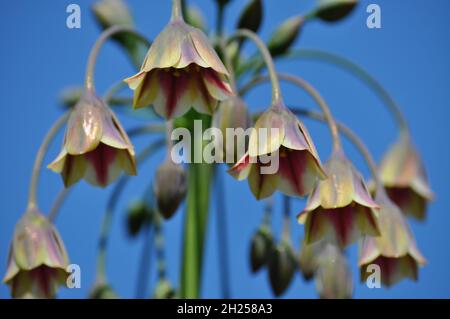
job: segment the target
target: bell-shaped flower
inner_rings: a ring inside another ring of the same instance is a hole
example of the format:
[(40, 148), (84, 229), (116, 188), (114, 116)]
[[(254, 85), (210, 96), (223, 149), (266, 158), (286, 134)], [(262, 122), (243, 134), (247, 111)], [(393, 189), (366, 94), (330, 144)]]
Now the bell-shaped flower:
[(218, 110), (213, 114), (212, 127), (219, 129), (222, 133), (223, 139), (215, 139), (216, 145), (217, 145), (216, 149), (222, 152), (222, 159), (226, 161), (226, 163), (235, 164), (245, 153), (248, 147), (249, 139), (245, 132), (251, 125), (251, 119), (244, 101), (238, 97), (232, 97), (220, 103)]
[[(306, 128), (290, 110), (282, 103), (271, 107), (259, 117), (250, 136), (248, 152), (232, 167), (229, 173), (238, 180), (248, 178), (251, 191), (257, 199), (266, 198), (273, 194), (276, 189), (289, 196), (305, 196), (311, 192), (317, 179), (324, 179), (326, 175), (322, 167), (318, 154)], [(274, 168), (275, 160), (278, 165)]]
[(335, 244), (340, 247), (344, 247), (354, 242), (365, 235), (377, 236), (379, 232), (377, 221), (377, 211), (378, 206), (371, 197), (364, 182), (363, 178), (341, 151), (335, 151), (325, 165), (325, 169), (328, 179), (319, 181), (309, 198), (306, 206), (304, 210), (298, 217), (299, 223), (305, 224), (305, 239), (307, 243), (312, 243), (319, 240), (324, 240)]
[(10, 247), (7, 271), (3, 281), (10, 286), (13, 298), (53, 298), (61, 285), (65, 284), (69, 274), (66, 269), (68, 265), (68, 257), (63, 243), (57, 231), (47, 218), (34, 209), (29, 209), (19, 221), (15, 227), (14, 236)]
[(155, 110), (158, 114), (167, 119), (176, 118), (181, 116), (193, 106), (199, 113), (213, 114), (218, 102), (224, 100), (233, 94), (227, 80), (228, 72), (202, 31), (185, 23), (180, 16), (172, 19), (162, 32), (158, 35), (150, 48), (139, 72), (135, 75), (125, 80), (134, 92), (133, 108), (141, 108), (153, 104)]
[(384, 285), (389, 286), (393, 285), (404, 278), (410, 278), (416, 280), (418, 276), (418, 266), (424, 265), (427, 262), (418, 249), (415, 242), (414, 238), (405, 218), (398, 207), (390, 200), (385, 192), (382, 190), (377, 192), (376, 199), (380, 206), (379, 215), (379, 223), (381, 236), (375, 237), (366, 236), (363, 240), (360, 250), (359, 264), (361, 272), (361, 280), (366, 281), (373, 272), (369, 265), (378, 265), (380, 271), (381, 281)]
[(353, 283), (351, 271), (345, 256), (340, 250), (339, 248), (331, 244), (327, 244), (323, 249), (318, 257), (318, 265), (315, 278), (316, 282), (316, 287), (321, 299), (350, 299), (353, 294)]
[(83, 95), (71, 112), (68, 122), (61, 152), (57, 157), (48, 167), (53, 171), (61, 174), (66, 188), (83, 178), (92, 185), (105, 187), (116, 179), (122, 170), (129, 175), (136, 175), (135, 152), (130, 140), (112, 110), (89, 89)]
[(406, 216), (410, 215), (421, 220), (425, 218), (427, 203), (433, 199), (434, 195), (429, 185), (424, 166), (418, 153), (412, 144), (409, 136), (404, 133), (400, 138), (390, 149), (384, 157), (380, 166), (380, 177), (387, 190), (389, 196), (401, 209)]

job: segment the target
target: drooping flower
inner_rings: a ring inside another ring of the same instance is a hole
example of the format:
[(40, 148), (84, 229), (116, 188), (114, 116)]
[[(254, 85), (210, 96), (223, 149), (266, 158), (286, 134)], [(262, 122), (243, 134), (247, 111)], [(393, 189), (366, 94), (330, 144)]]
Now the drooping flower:
[(69, 118), (61, 152), (57, 157), (48, 167), (53, 171), (61, 174), (66, 188), (84, 178), (88, 182), (93, 185), (105, 187), (116, 179), (122, 170), (129, 175), (136, 175), (135, 152), (130, 140), (115, 115), (106, 104), (91, 91), (87, 90), (73, 109)]
[(387, 190), (389, 196), (401, 209), (405, 215), (414, 217), (420, 220), (424, 219), (426, 215), (426, 209), (427, 203), (433, 199), (434, 195), (429, 185), (424, 166), (418, 153), (412, 144), (409, 136), (405, 134), (390, 148), (381, 163), (380, 170), (380, 177)]
[[(277, 189), (289, 196), (305, 196), (311, 192), (318, 177), (323, 179), (326, 175), (321, 165), (318, 154), (306, 128), (284, 104), (278, 104), (271, 107), (259, 117), (250, 136), (248, 152), (233, 166), (229, 173), (238, 180), (248, 178), (251, 191), (257, 199), (269, 197)], [(278, 169), (273, 172), (263, 170), (274, 163), (268, 163), (261, 158), (268, 155), (277, 155)]]
[(156, 112), (166, 119), (176, 118), (181, 116), (193, 107), (200, 113), (212, 114), (217, 105), (218, 101), (222, 101), (233, 94), (227, 80), (228, 72), (202, 31), (185, 23), (181, 17), (174, 17), (155, 40), (150, 48), (139, 72), (135, 75), (125, 80), (134, 92), (133, 108), (141, 108), (153, 104)]
[(393, 285), (404, 278), (410, 278), (416, 280), (418, 276), (418, 266), (424, 265), (427, 262), (418, 249), (415, 242), (414, 238), (405, 218), (398, 207), (390, 200), (385, 192), (381, 190), (377, 192), (376, 201), (380, 204), (379, 217), (379, 223), (381, 236), (375, 237), (366, 236), (363, 240), (360, 251), (359, 265), (361, 270), (361, 280), (365, 281), (372, 272), (367, 270), (369, 265), (374, 264), (380, 267), (381, 282), (387, 286)]
[(164, 218), (167, 219), (171, 218), (176, 211), (187, 194), (187, 175), (181, 165), (175, 163), (169, 158), (161, 165), (157, 169), (154, 187), (154, 192), (157, 200), (157, 204), (159, 211)]
[(322, 239), (335, 244), (341, 247), (345, 247), (365, 235), (370, 235), (375, 236), (379, 235), (379, 228), (377, 222), (377, 215), (376, 210), (378, 206), (371, 197), (360, 173), (355, 169), (351, 163), (345, 156), (342, 151), (335, 151), (325, 166), (325, 170), (328, 176), (326, 180), (318, 181), (316, 186), (309, 198), (306, 206), (302, 213), (298, 216), (299, 223), (305, 224), (305, 239), (308, 244)]
[[(222, 132), (223, 140), (217, 140), (217, 149), (222, 152), (222, 158), (228, 163), (234, 164), (239, 159), (240, 159), (247, 149), (248, 145), (248, 136), (244, 134), (241, 135), (245, 138), (240, 139), (237, 135), (238, 131), (245, 132), (251, 125), (251, 119), (244, 101), (238, 97), (232, 97), (220, 103), (218, 110), (213, 114), (212, 127), (218, 128)], [(236, 135), (230, 136), (229, 137), (227, 133), (236, 132)], [(232, 144), (229, 138), (234, 139)]]
[(3, 281), (11, 287), (12, 298), (53, 298), (57, 291), (58, 287), (66, 283), (66, 280), (69, 274), (66, 270), (68, 263), (68, 257), (63, 243), (57, 231), (47, 218), (41, 214), (35, 209), (29, 209), (19, 221), (16, 226), (12, 243), (10, 247), (7, 271)]
[(316, 283), (316, 287), (321, 299), (348, 299), (352, 297), (353, 293), (353, 283), (351, 271), (345, 256), (337, 246), (330, 244), (326, 244), (318, 257), (316, 277), (315, 275)]

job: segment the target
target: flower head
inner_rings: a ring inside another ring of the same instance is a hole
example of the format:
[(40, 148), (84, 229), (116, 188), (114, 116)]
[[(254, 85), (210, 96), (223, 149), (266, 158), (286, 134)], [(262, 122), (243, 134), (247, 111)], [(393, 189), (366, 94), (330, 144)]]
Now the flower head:
[(403, 135), (390, 149), (382, 161), (380, 168), (380, 177), (385, 187), (390, 198), (400, 207), (404, 214), (413, 216), (418, 219), (425, 219), (426, 207), (428, 202), (433, 199), (434, 195), (429, 185), (424, 166), (418, 153), (411, 143), (409, 136)]
[(16, 226), (12, 243), (10, 247), (7, 271), (3, 281), (11, 287), (12, 296), (15, 298), (53, 298), (59, 286), (65, 284), (68, 273), (66, 269), (68, 265), (68, 257), (63, 243), (57, 231), (51, 223), (41, 214), (34, 209), (27, 211), (19, 221)]
[(361, 175), (354, 167), (341, 151), (335, 151), (324, 167), (328, 176), (326, 180), (318, 181), (316, 186), (309, 198), (305, 209), (298, 217), (298, 221), (305, 224), (305, 239), (307, 243), (311, 243), (323, 239), (339, 246), (344, 247), (354, 242), (364, 235), (370, 235), (375, 236), (379, 234), (376, 210), (378, 206), (372, 199)]
[(104, 102), (88, 89), (71, 112), (68, 122), (62, 149), (59, 155), (48, 167), (54, 171), (61, 174), (66, 188), (83, 178), (91, 184), (105, 187), (116, 179), (122, 170), (131, 175), (136, 175), (136, 166), (134, 149), (127, 135), (114, 114)]
[[(282, 104), (271, 107), (259, 117), (250, 136), (248, 152), (237, 162), (229, 172), (233, 176), (239, 180), (247, 178), (252, 192), (257, 199), (265, 198), (273, 194), (276, 189), (290, 196), (305, 196), (311, 192), (318, 177), (322, 179), (326, 176), (321, 164), (319, 157), (307, 130), (292, 112)], [(261, 157), (274, 154), (278, 155), (279, 166), (278, 170), (269, 173), (264, 171), (265, 164)]]
[(418, 249), (410, 229), (404, 217), (398, 207), (389, 199), (384, 191), (378, 191), (376, 199), (380, 206), (379, 215), (379, 223), (381, 236), (375, 237), (366, 236), (361, 244), (359, 263), (361, 270), (361, 280), (366, 280), (371, 273), (366, 269), (369, 265), (374, 264), (379, 265), (381, 272), (381, 282), (387, 286), (391, 286), (407, 276), (412, 279), (417, 279), (418, 273), (418, 266), (425, 264), (425, 259)]
[(351, 271), (345, 256), (340, 250), (339, 248), (331, 244), (326, 244), (318, 257), (317, 265), (318, 264), (316, 275), (316, 286), (321, 299), (348, 299), (352, 297), (353, 291), (353, 284)]
[(202, 31), (185, 23), (180, 16), (172, 19), (163, 31), (157, 37), (150, 48), (139, 73), (125, 80), (134, 92), (133, 107), (140, 108), (153, 104), (156, 112), (167, 119), (179, 117), (188, 111), (192, 105), (200, 113), (212, 114), (216, 107), (218, 101), (222, 101), (232, 95), (230, 87), (226, 79), (228, 72)]

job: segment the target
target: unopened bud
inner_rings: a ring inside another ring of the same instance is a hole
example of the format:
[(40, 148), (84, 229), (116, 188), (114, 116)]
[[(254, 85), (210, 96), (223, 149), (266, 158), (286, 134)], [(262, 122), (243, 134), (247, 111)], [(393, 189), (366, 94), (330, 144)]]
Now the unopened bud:
[(295, 16), (283, 22), (274, 32), (270, 38), (268, 42), (268, 48), (273, 57), (278, 56), (287, 52), (294, 43), (297, 38), (299, 34), (304, 21), (303, 17), (299, 16)]
[(237, 26), (238, 29), (247, 29), (252, 31), (256, 33), (259, 29), (261, 25), (263, 18), (263, 5), (261, 0), (250, 0), (245, 7), (241, 13)]
[(250, 263), (252, 272), (255, 273), (259, 271), (262, 267), (267, 265), (269, 260), (270, 254), (272, 252), (274, 243), (273, 242), (273, 236), (270, 229), (266, 226), (261, 226), (258, 230), (254, 235), (251, 242), (250, 257)]
[(160, 279), (157, 284), (155, 289), (153, 298), (156, 299), (173, 299), (177, 298), (177, 295), (175, 289), (174, 289), (169, 281), (165, 279)]
[(120, 298), (118, 296), (109, 284), (101, 283), (95, 285), (89, 295), (90, 300), (91, 299), (116, 299)]
[(186, 173), (180, 165), (174, 163), (170, 160), (168, 160), (158, 167), (156, 174), (156, 178), (154, 186), (154, 191), (157, 201), (159, 211), (164, 218), (168, 219), (172, 217), (185, 197), (187, 192), (187, 178)]
[(137, 201), (132, 202), (128, 209), (127, 220), (127, 226), (129, 235), (133, 237), (137, 235), (144, 226), (150, 223), (153, 216), (152, 210), (144, 201), (140, 200), (135, 200)]
[(319, 0), (317, 8), (316, 16), (322, 20), (328, 22), (335, 22), (340, 20), (344, 18), (349, 14), (350, 14), (355, 7), (358, 3), (358, 0)]
[(296, 261), (295, 254), (291, 245), (289, 241), (283, 239), (280, 244), (273, 249), (271, 255), (269, 259), (269, 278), (272, 290), (275, 296), (278, 297), (282, 295), (286, 290), (289, 286), (292, 281), (296, 267)]

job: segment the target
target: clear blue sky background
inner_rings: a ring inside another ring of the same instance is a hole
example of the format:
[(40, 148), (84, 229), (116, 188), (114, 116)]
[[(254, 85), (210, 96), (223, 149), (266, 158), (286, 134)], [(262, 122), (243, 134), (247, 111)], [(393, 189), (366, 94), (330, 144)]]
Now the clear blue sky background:
[[(423, 223), (411, 222), (419, 245), (430, 263), (420, 271), (419, 282), (404, 281), (391, 289), (370, 289), (359, 283), (356, 265), (357, 253), (355, 245), (349, 249), (357, 298), (450, 297), (450, 251), (447, 246), (450, 224), (448, 186), (450, 175), (448, 137), (450, 62), (450, 47), (448, 39), (450, 2), (446, 0), (379, 0), (363, 2), (349, 19), (334, 25), (312, 22), (303, 32), (296, 46), (325, 49), (341, 54), (364, 66), (375, 75), (397, 99), (410, 123), (414, 138), (426, 164), (436, 199), (429, 207), (428, 219)], [(2, 42), (1, 113), (0, 137), (4, 155), (0, 158), (1, 175), (0, 184), (1, 201), (0, 228), (0, 274), (4, 275), (8, 248), (15, 224), (25, 209), (27, 190), (32, 164), (39, 145), (48, 128), (61, 112), (56, 98), (64, 87), (82, 83), (88, 53), (99, 32), (90, 12), (91, 1), (41, 1), (23, 0), (4, 3), (0, 21), (0, 38)], [(354, 78), (335, 68), (315, 62), (299, 61), (279, 63), (279, 70), (291, 71), (301, 75), (318, 87), (331, 106), (335, 115), (359, 133), (379, 160), (389, 144), (396, 138), (396, 129), (390, 116), (376, 96)], [(79, 264), (82, 270), (82, 288), (73, 290), (62, 289), (59, 296), (69, 298), (85, 297), (94, 279), (96, 249), (101, 218), (111, 187), (106, 190), (94, 189), (83, 182), (76, 186), (57, 220), (57, 224), (73, 262)], [(267, 298), (271, 296), (266, 271), (251, 276), (248, 263), (249, 241), (261, 219), (263, 206), (252, 197), (246, 182), (239, 183), (226, 176), (232, 297), (258, 297)], [(108, 258), (108, 279), (121, 297), (134, 297), (139, 257), (143, 240), (129, 240), (124, 226), (125, 210), (128, 200), (143, 194), (163, 154), (144, 165), (126, 190), (113, 223), (113, 233)], [(96, 84), (101, 93), (116, 81), (133, 74), (133, 68), (115, 44), (107, 44), (102, 51), (96, 73)], [(147, 1), (129, 0), (138, 29), (153, 39), (169, 19), (170, 1)], [(213, 298), (221, 297), (217, 255), (215, 209), (210, 215), (206, 247), (202, 291), (202, 297)], [(311, 8), (314, 1), (265, 0), (265, 18), (261, 36), (266, 38), (283, 19)], [(183, 214), (181, 210), (165, 227), (168, 254), (168, 273), (172, 282), (177, 283), (179, 279)], [(42, 211), (48, 211), (62, 184), (59, 176), (45, 170), (40, 185), (39, 195)], [(320, 125), (305, 120), (324, 161), (330, 149), (328, 131)], [(304, 282), (298, 274), (285, 296), (289, 298), (316, 298), (314, 284)], [(372, 1), (381, 5), (383, 29), (370, 31), (365, 24), (367, 14), (365, 8)], [(82, 11), (82, 27), (79, 31), (66, 28), (66, 6), (73, 2), (80, 4)], [(249, 95), (248, 103), (254, 111), (269, 103), (270, 91), (266, 86)], [(288, 103), (315, 107), (310, 99), (288, 86), (284, 91)], [(190, 2), (203, 9), (210, 25), (214, 25), (214, 0), (191, 0)], [(231, 30), (244, 1), (234, 0), (227, 14), (227, 29)], [(346, 144), (347, 153), (366, 176), (368, 172), (361, 158), (350, 145)], [(295, 224), (294, 211), (292, 215), (294, 243), (297, 249), (304, 230)], [(277, 233), (281, 227), (281, 204), (278, 197), (273, 226)], [(124, 126), (129, 128), (143, 121), (121, 115)], [(61, 135), (46, 158), (46, 164), (57, 154), (61, 139)], [(141, 149), (151, 138), (145, 137), (135, 141), (137, 150)], [(10, 297), (7, 286), (0, 284), (0, 298)], [(304, 202), (299, 200), (294, 203), (295, 213), (302, 209)], [(250, 54), (255, 49), (251, 46), (246, 48)]]

